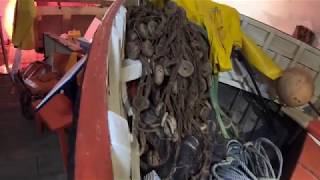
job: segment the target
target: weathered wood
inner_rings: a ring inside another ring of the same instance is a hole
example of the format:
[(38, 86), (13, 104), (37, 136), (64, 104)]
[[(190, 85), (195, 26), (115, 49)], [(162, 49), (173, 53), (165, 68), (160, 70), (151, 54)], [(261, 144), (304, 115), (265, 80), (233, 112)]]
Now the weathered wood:
[(94, 37), (92, 47), (90, 52), (84, 77), (81, 99), (76, 142), (75, 167), (75, 180), (98, 180), (113, 179), (111, 153), (111, 149), (110, 138), (108, 129), (107, 106), (107, 97), (106, 90), (109, 86), (105, 83), (107, 79), (107, 68), (108, 62), (107, 58), (108, 50), (108, 44), (110, 37), (111, 29), (113, 20), (120, 6), (124, 2), (121, 0), (117, 0), (111, 5), (104, 18), (101, 26), (97, 30)]
[(38, 18), (41, 18), (41, 16), (50, 15), (61, 15), (65, 16), (80, 15), (94, 15), (98, 17), (96, 18), (102, 18), (103, 15), (106, 10), (106, 8), (96, 7), (92, 6), (76, 7), (64, 7), (58, 8), (60, 7), (44, 6), (41, 6), (37, 7), (37, 12)]
[(110, 5), (115, 1), (111, 0), (39, 0), (41, 1), (37, 0), (35, 1), (43, 3), (44, 2), (55, 2), (62, 3), (67, 2), (65, 3), (72, 2), (87, 3), (98, 4), (105, 5), (109, 6)]

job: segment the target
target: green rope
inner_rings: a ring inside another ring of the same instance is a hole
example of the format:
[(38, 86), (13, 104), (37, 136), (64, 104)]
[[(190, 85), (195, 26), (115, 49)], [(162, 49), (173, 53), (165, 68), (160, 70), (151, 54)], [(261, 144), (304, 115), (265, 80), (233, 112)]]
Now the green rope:
[[(229, 139), (231, 138), (231, 136), (228, 132), (229, 129), (231, 129), (232, 133), (236, 136), (238, 136), (237, 130), (233, 124), (231, 118), (220, 108), (218, 100), (218, 86), (219, 84), (218, 75), (213, 75), (212, 81), (212, 85), (210, 91), (210, 97), (212, 105), (215, 111), (216, 117), (217, 120), (222, 134), (224, 138)], [(231, 123), (230, 124), (226, 126), (224, 121), (226, 120)]]

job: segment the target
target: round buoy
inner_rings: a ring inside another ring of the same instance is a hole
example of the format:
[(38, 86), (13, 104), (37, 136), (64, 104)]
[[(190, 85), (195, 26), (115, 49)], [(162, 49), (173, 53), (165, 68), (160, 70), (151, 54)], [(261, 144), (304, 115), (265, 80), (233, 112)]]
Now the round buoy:
[(289, 106), (294, 107), (300, 106), (305, 104), (309, 102), (311, 99), (313, 95), (314, 91), (314, 84), (312, 76), (305, 70), (301, 68), (296, 67), (285, 70), (282, 76), (278, 79), (277, 84), (277, 92), (281, 102)]

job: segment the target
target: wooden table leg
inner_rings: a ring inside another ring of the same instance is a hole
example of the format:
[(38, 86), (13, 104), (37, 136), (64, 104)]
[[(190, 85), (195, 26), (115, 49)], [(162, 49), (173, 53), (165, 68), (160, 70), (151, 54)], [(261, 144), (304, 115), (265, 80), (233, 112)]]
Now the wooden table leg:
[(64, 130), (65, 129), (59, 129), (58, 131), (57, 129), (57, 133), (59, 140), (61, 153), (64, 164), (64, 168), (66, 172), (67, 171), (68, 159), (68, 141), (67, 136)]

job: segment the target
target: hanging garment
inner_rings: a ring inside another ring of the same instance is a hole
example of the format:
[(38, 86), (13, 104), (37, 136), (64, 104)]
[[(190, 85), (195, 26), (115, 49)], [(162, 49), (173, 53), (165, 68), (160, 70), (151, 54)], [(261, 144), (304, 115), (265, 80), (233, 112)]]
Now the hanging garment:
[(210, 45), (210, 57), (212, 64), (213, 72), (215, 73), (232, 70), (231, 54), (234, 47), (240, 48), (243, 53), (250, 63), (252, 65), (263, 74), (273, 80), (278, 78), (282, 73), (282, 69), (276, 64), (248, 37), (241, 31), (240, 24), (240, 16), (236, 9), (229, 7), (229, 6), (213, 2), (210, 0), (174, 0), (177, 4), (185, 9), (188, 19), (197, 24), (205, 28), (207, 32)]
[(34, 2), (33, 0), (17, 0), (15, 9), (14, 26), (13, 35), (12, 39), (14, 46), (20, 49), (24, 50), (28, 50), (33, 49), (35, 45), (34, 26), (34, 20), (36, 15), (36, 11), (35, 7)]
[(240, 48), (242, 47), (242, 43), (240, 25), (240, 17), (238, 12), (234, 9), (228, 6), (217, 3), (212, 2), (208, 0), (176, 0), (177, 4), (183, 7), (186, 11), (188, 18), (192, 21), (199, 25), (204, 26), (208, 34), (208, 38), (210, 43), (210, 48), (211, 52), (210, 57), (213, 66), (214, 72), (228, 71), (232, 69), (232, 66), (230, 58), (233, 46), (236, 46)]

